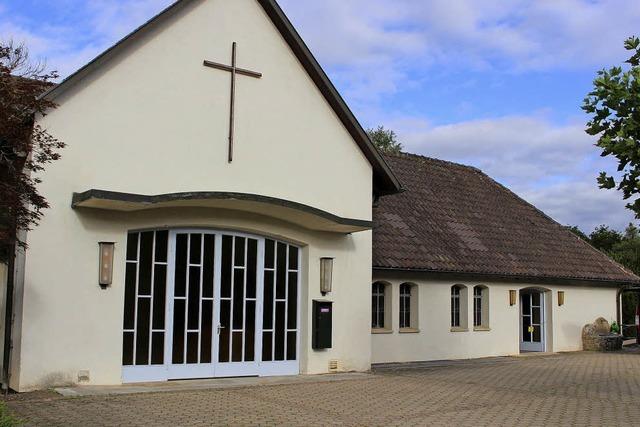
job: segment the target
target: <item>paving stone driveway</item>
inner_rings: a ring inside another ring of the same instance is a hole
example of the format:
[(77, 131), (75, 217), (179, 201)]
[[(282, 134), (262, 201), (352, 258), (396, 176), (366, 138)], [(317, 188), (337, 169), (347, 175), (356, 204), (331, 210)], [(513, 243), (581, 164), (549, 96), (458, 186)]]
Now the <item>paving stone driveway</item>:
[(437, 367), (427, 366), (379, 371), (369, 378), (340, 381), (251, 387), (216, 390), (172, 392), (147, 394), (65, 398), (46, 392), (18, 396), (9, 402), (10, 409), (29, 425), (70, 425), (74, 426), (113, 425), (167, 426), (194, 425), (468, 425), (638, 425), (640, 421), (640, 354), (573, 353), (560, 355), (476, 361)]

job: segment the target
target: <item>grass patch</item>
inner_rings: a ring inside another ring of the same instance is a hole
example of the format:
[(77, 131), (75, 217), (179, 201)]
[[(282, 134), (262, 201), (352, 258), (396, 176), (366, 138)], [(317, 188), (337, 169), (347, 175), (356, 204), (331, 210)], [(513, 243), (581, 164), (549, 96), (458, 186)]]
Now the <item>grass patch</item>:
[(13, 427), (22, 425), (22, 422), (11, 414), (8, 409), (5, 402), (0, 402), (0, 427)]

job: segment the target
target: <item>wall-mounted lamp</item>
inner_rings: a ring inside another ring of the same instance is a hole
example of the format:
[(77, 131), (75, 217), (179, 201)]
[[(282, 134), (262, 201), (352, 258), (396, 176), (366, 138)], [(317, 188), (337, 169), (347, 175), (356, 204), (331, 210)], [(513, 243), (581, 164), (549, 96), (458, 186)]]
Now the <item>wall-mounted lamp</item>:
[(558, 306), (563, 306), (565, 302), (565, 292), (563, 291), (558, 291)]
[(512, 306), (516, 305), (517, 297), (517, 291), (515, 290), (509, 290), (509, 300), (510, 306)]
[(320, 290), (323, 296), (332, 291), (332, 278), (333, 262), (333, 258), (320, 258)]
[(104, 289), (112, 284), (113, 276), (114, 248), (115, 243), (111, 242), (99, 242), (99, 285)]

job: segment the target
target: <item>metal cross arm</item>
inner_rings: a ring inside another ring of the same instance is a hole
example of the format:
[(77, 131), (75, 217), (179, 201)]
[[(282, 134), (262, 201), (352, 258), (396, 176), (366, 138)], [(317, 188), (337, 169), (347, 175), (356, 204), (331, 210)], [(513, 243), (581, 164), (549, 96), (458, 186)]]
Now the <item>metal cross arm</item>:
[(234, 136), (235, 104), (236, 73), (242, 75), (255, 78), (262, 78), (262, 73), (257, 72), (237, 67), (236, 64), (236, 50), (237, 44), (233, 41), (232, 48), (232, 57), (231, 66), (211, 61), (205, 60), (203, 64), (204, 66), (217, 69), (231, 73), (231, 89), (230, 108), (229, 131), (229, 147), (228, 160), (230, 164), (233, 160)]
[[(233, 72), (233, 67), (223, 64), (207, 60), (204, 60), (203, 65), (208, 67), (230, 72)], [(235, 71), (238, 74), (256, 78), (262, 78), (262, 73), (257, 72), (237, 67), (236, 66)]]

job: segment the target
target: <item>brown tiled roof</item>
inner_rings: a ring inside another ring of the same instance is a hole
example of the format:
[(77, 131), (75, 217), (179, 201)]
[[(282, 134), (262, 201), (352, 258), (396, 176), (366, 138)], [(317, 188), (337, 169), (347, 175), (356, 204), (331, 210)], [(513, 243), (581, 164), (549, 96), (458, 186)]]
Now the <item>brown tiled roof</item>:
[(578, 281), (637, 283), (640, 279), (579, 238), (559, 224), (476, 168), (411, 154), (386, 155), (386, 160), (398, 176), (406, 191), (399, 194), (382, 197), (374, 210), (373, 251), (373, 268), (428, 271), (439, 273), (454, 273), (484, 276), (503, 276), (518, 279), (563, 279)]

